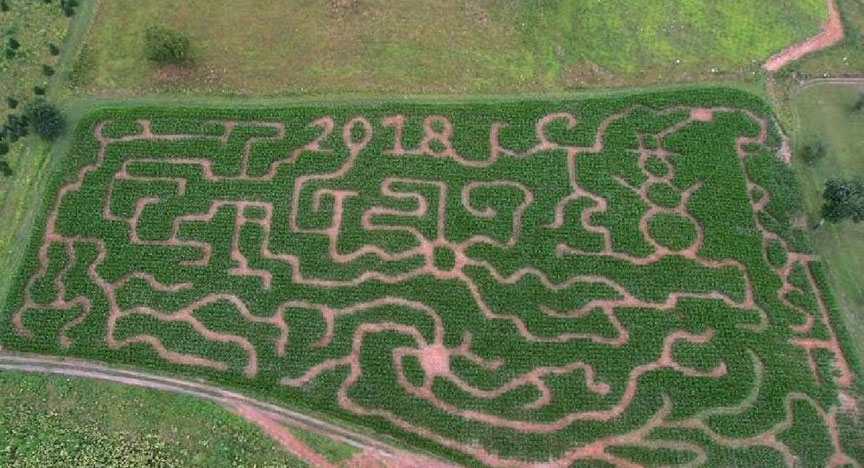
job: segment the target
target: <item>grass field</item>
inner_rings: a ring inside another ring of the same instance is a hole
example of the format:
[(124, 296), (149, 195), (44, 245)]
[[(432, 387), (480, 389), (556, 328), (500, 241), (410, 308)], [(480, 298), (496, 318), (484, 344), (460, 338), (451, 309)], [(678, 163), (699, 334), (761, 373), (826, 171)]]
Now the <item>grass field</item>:
[[(818, 223), (825, 180), (831, 177), (852, 177), (864, 175), (864, 113), (850, 113), (849, 108), (864, 88), (859, 86), (833, 85), (817, 85), (799, 92), (793, 96), (792, 103), (797, 118), (794, 142), (799, 146), (813, 139), (823, 139), (830, 147), (827, 157), (811, 167), (798, 160), (795, 167), (799, 177), (807, 211), (812, 226)], [(864, 240), (864, 226), (847, 223), (835, 225), (826, 225), (813, 233), (813, 242), (816, 251), (829, 266), (828, 270), (830, 279), (841, 310), (845, 312), (845, 322), (855, 337), (864, 337)], [(854, 343), (860, 356), (864, 356), (864, 341), (855, 338)]]
[(24, 102), (33, 95), (33, 86), (47, 83), (48, 79), (42, 75), (42, 65), (47, 64), (56, 67), (58, 59), (49, 53), (49, 43), (57, 46), (61, 45), (69, 23), (69, 18), (65, 17), (56, 3), (48, 4), (40, 1), (22, 0), (9, 0), (10, 10), (0, 14), (0, 49), (6, 49), (8, 38), (13, 38), (21, 44), (14, 58), (0, 57), (0, 118), (4, 122), (8, 112), (12, 111), (4, 100), (8, 95)]
[(527, 464), (552, 458), (558, 463), (662, 460), (673, 465), (702, 460), (709, 466), (740, 465), (780, 466), (796, 459), (809, 466), (833, 460), (862, 461), (860, 434), (838, 397), (860, 394), (859, 370), (819, 263), (811, 257), (809, 238), (796, 219), (803, 208), (792, 171), (774, 156), (780, 142), (766, 106), (753, 96), (728, 89), (685, 90), (568, 101), (508, 101), (437, 104), (407, 103), (306, 104), (280, 109), (126, 107), (96, 111), (83, 118), (50, 193), (56, 193), (3, 311), (2, 343), (5, 348), (128, 363), (197, 376), (390, 433), (472, 465)]
[(301, 467), (305, 465), (289, 455), (258, 428), (236, 417), (217, 405), (191, 397), (181, 396), (110, 383), (3, 371), (0, 377), (0, 465), (10, 468), (31, 468), (53, 466), (87, 466), (141, 468), (188, 466), (215, 467)]
[[(142, 94), (157, 92), (250, 94), (271, 93), (502, 93), (699, 80), (754, 80), (762, 61), (789, 44), (816, 33), (827, 14), (825, 0), (781, 0), (766, 2), (743, 0), (699, 0), (600, 2), (594, 0), (516, 1), (476, 0), (454, 4), (447, 0), (264, 1), (192, 0), (179, 4), (166, 0), (116, 0), (102, 2), (77, 68), (82, 71), (73, 82), (79, 90), (97, 93)], [(198, 59), (195, 67), (155, 69), (141, 53), (141, 38), (146, 25), (162, 22), (187, 32), (193, 39)], [(333, 4), (351, 4), (337, 9)]]

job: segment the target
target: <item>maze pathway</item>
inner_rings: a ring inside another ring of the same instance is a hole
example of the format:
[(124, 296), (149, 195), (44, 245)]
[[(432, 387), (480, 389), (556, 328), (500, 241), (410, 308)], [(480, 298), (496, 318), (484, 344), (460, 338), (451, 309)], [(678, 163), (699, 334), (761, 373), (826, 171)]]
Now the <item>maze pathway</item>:
[(492, 466), (572, 466), (595, 461), (620, 466), (664, 465), (861, 466), (861, 440), (848, 429), (856, 418), (858, 385), (823, 285), (823, 271), (793, 213), (797, 192), (776, 153), (780, 146), (772, 119), (746, 98), (694, 96), (651, 106), (651, 99), (489, 105), (302, 108), (273, 113), (248, 111), (149, 112), (135, 109), (97, 113), (82, 127), (72, 155), (83, 165), (61, 182), (35, 245), (32, 266), (20, 276), (20, 297), (8, 310), (4, 347), (135, 363), (252, 388), (288, 403), (308, 406), (439, 449), (458, 460)]

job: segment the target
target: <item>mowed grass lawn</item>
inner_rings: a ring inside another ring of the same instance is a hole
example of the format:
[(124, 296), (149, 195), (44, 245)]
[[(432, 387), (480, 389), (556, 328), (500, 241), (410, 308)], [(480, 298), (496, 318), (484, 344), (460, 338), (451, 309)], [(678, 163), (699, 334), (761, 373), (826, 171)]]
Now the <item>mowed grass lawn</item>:
[[(827, 14), (826, 0), (661, 0), (598, 1), (594, 0), (463, 0), (212, 0), (103, 0), (77, 68), (83, 72), (73, 80), (79, 89), (96, 92), (150, 93), (154, 91), (252, 93), (494, 93), (561, 90), (593, 85), (619, 85), (704, 79), (751, 79), (762, 61), (783, 47), (816, 33)], [(144, 59), (141, 47), (144, 28), (151, 24), (167, 24), (187, 32), (194, 42), (197, 58), (194, 68), (157, 70)]]
[[(792, 100), (797, 122), (797, 128), (793, 136), (795, 146), (800, 148), (803, 143), (815, 138), (822, 138), (831, 148), (824, 159), (811, 166), (805, 165), (801, 160), (795, 162), (808, 215), (812, 224), (819, 221), (825, 180), (834, 177), (864, 177), (864, 112), (851, 113), (849, 109), (864, 87), (843, 85), (817, 85), (798, 92)], [(860, 359), (864, 359), (864, 225), (846, 222), (834, 225), (828, 224), (813, 232), (814, 247), (827, 264), (833, 291), (837, 298)]]
[[(0, 375), (0, 467), (107, 466), (153, 468), (178, 466), (284, 468), (308, 466), (287, 453), (257, 427), (237, 417), (218, 405), (198, 398), (95, 380), (4, 371)], [(333, 463), (341, 463), (357, 453), (357, 449), (310, 432), (291, 429), (294, 434)]]

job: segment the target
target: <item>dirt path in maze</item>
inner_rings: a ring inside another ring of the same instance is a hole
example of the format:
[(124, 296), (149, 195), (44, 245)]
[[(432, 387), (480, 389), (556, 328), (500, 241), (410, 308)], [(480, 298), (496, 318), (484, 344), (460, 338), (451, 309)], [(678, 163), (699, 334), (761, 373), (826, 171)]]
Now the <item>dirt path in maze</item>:
[[(177, 217), (168, 240), (151, 241), (139, 239), (136, 228), (144, 208), (159, 199), (140, 198), (128, 219), (111, 214), (106, 202), (104, 218), (129, 223), (132, 244), (198, 247), (202, 258), (188, 264), (207, 264), (212, 248), (208, 243), (179, 239), (180, 222), (211, 220), (222, 206), (233, 206), (236, 210), (230, 257), (239, 265), (228, 274), (260, 277), (263, 289), (269, 289), (271, 272), (251, 268), (239, 245), (239, 230), (247, 223), (259, 224), (263, 232), (260, 256), (290, 263), (294, 282), (321, 287), (357, 285), (372, 280), (395, 284), (419, 275), (462, 280), (486, 318), (510, 320), (525, 340), (555, 342), (587, 339), (617, 347), (628, 341), (628, 335), (615, 314), (616, 307), (637, 307), (668, 311), (683, 297), (721, 300), (729, 306), (759, 313), (760, 324), (741, 324), (757, 330), (767, 328), (767, 316), (754, 301), (753, 287), (745, 266), (736, 260), (708, 260), (698, 255), (704, 240), (703, 227), (687, 212), (687, 200), (701, 187), (698, 183), (684, 190), (676, 207), (660, 207), (647, 196), (650, 184), (671, 182), (675, 166), (667, 162), (669, 173), (664, 176), (649, 175), (640, 188), (618, 179), (619, 184), (634, 191), (649, 208), (639, 221), (639, 230), (655, 252), (642, 258), (615, 251), (609, 228), (592, 223), (591, 214), (607, 211), (607, 200), (581, 187), (575, 167), (577, 155), (603, 152), (607, 127), (629, 114), (629, 110), (607, 117), (598, 127), (593, 145), (585, 147), (565, 146), (550, 141), (545, 135), (545, 125), (563, 119), (569, 129), (576, 125), (576, 116), (562, 113), (549, 114), (536, 122), (537, 144), (523, 153), (500, 146), (495, 133), (505, 124), (494, 124), (490, 132), (491, 152), (488, 160), (468, 160), (458, 155), (450, 141), (453, 127), (439, 116), (428, 117), (424, 125), (426, 136), (416, 150), (394, 145), (392, 155), (420, 154), (449, 159), (467, 167), (485, 167), (494, 163), (500, 154), (519, 159), (541, 151), (565, 150), (572, 193), (559, 202), (551, 227), (562, 227), (567, 204), (578, 198), (589, 198), (595, 205), (582, 211), (582, 227), (603, 237), (604, 244), (601, 252), (583, 252), (564, 244), (558, 245), (558, 255), (598, 255), (647, 266), (671, 254), (685, 257), (707, 268), (735, 267), (746, 281), (745, 297), (739, 302), (717, 291), (705, 293), (673, 293), (663, 302), (649, 302), (639, 299), (608, 277), (584, 275), (556, 284), (538, 268), (524, 267), (505, 277), (487, 262), (469, 258), (464, 252), (474, 244), (510, 247), (520, 238), (521, 216), (534, 197), (531, 189), (519, 183), (500, 181), (467, 184), (461, 195), (465, 210), (477, 217), (495, 216), (494, 208), (478, 209), (471, 204), (471, 191), (502, 186), (522, 191), (522, 201), (514, 211), (511, 237), (504, 241), (478, 235), (461, 242), (447, 241), (444, 230), (446, 184), (440, 181), (383, 178), (380, 190), (384, 196), (415, 200), (417, 208), (406, 212), (375, 206), (363, 214), (362, 227), (367, 230), (403, 230), (416, 237), (418, 245), (404, 252), (390, 253), (374, 245), (364, 245), (353, 252), (339, 252), (338, 245), (344, 213), (344, 201), (360, 194), (346, 189), (321, 188), (312, 195), (312, 210), (317, 210), (323, 197), (333, 199), (331, 226), (323, 228), (304, 228), (297, 219), (304, 182), (340, 178), (348, 172), (371, 137), (372, 124), (362, 116), (351, 119), (341, 133), (350, 155), (335, 172), (297, 177), (288, 227), (295, 232), (317, 234), (329, 237), (329, 258), (336, 263), (347, 263), (369, 253), (387, 262), (420, 255), (426, 264), (406, 273), (390, 274), (368, 271), (351, 280), (339, 281), (302, 277), (297, 256), (271, 253), (268, 245), (274, 207), (260, 202), (214, 200), (207, 212)], [(521, 386), (533, 386), (540, 395), (523, 409), (538, 409), (551, 403), (553, 396), (543, 377), (580, 372), (588, 391), (602, 395), (611, 391), (608, 383), (596, 381), (594, 367), (580, 360), (560, 367), (538, 367), (492, 389), (478, 388), (465, 381), (449, 367), (456, 355), (492, 371), (504, 362), (485, 359), (471, 351), (471, 333), (467, 333), (458, 347), (446, 348), (441, 313), (420, 302), (388, 296), (339, 309), (295, 300), (281, 304), (271, 317), (253, 315), (237, 295), (212, 292), (174, 313), (143, 307), (121, 310), (115, 292), (134, 276), (147, 281), (154, 290), (170, 291), (184, 289), (187, 283), (164, 285), (145, 272), (134, 272), (112, 283), (102, 278), (96, 271), (107, 255), (103, 239), (66, 237), (54, 230), (62, 195), (82, 187), (84, 175), (102, 165), (107, 145), (115, 141), (179, 139), (185, 135), (154, 135), (142, 120), (142, 133), (114, 139), (103, 136), (101, 123), (95, 128), (100, 150), (95, 163), (80, 170), (78, 180), (62, 188), (47, 223), (45, 242), (39, 252), (41, 267), (31, 281), (47, 272), (49, 244), (62, 242), (70, 252), (68, 268), (74, 263), (74, 242), (93, 243), (100, 254), (87, 271), (90, 277), (104, 292), (109, 302), (107, 345), (115, 349), (136, 342), (149, 344), (164, 360), (225, 370), (228, 364), (200, 356), (171, 352), (154, 335), (140, 334), (119, 341), (113, 336), (116, 320), (133, 313), (148, 315), (160, 321), (184, 321), (205, 339), (235, 344), (249, 356), (244, 372), (250, 379), (257, 374), (257, 350), (245, 337), (210, 331), (192, 315), (196, 309), (217, 301), (231, 302), (246, 321), (273, 325), (281, 332), (274, 344), (277, 355), (283, 356), (288, 332), (283, 314), (291, 307), (319, 310), (327, 328), (313, 347), (327, 346), (332, 340), (336, 319), (379, 306), (398, 306), (428, 315), (436, 327), (431, 341), (413, 326), (394, 322), (364, 323), (355, 328), (350, 354), (320, 362), (299, 377), (283, 377), (282, 385), (301, 387), (325, 371), (347, 366), (351, 371), (338, 389), (338, 404), (350, 413), (384, 418), (397, 427), (471, 455), (492, 466), (529, 467), (537, 464), (504, 458), (479, 446), (444, 437), (386, 410), (365, 408), (350, 399), (348, 389), (361, 378), (360, 353), (365, 335), (392, 331), (414, 338), (417, 347), (394, 349), (394, 361), (399, 385), (411, 395), (424, 400), (442, 412), (495, 427), (537, 433), (561, 430), (576, 421), (610, 421), (625, 412), (636, 394), (639, 379), (644, 373), (666, 368), (691, 377), (714, 378), (727, 374), (725, 362), (705, 371), (680, 365), (672, 356), (672, 347), (679, 341), (706, 345), (714, 336), (710, 328), (698, 334), (672, 330), (665, 338), (658, 357), (631, 370), (621, 397), (610, 408), (570, 413), (559, 419), (541, 422), (506, 418), (455, 406), (433, 394), (432, 379), (444, 378), (478, 399), (495, 398)], [(577, 317), (589, 312), (589, 308), (601, 308), (620, 335), (613, 339), (591, 334), (534, 335), (522, 318), (489, 307), (474, 280), (462, 270), (467, 265), (485, 268), (498, 284), (512, 284), (531, 274), (550, 290), (561, 290), (578, 282), (606, 284), (620, 294), (620, 299), (596, 299), (580, 309), (563, 312), (546, 310), (547, 315)], [(611, 436), (574, 449), (543, 466), (563, 467), (583, 459), (604, 460), (619, 466), (637, 466), (606, 451), (611, 446), (660, 444), (646, 437), (653, 428), (669, 424), (665, 405), (645, 426), (631, 433)], [(649, 219), (657, 213), (675, 214), (691, 221), (697, 236), (689, 246), (674, 251), (651, 238)], [(717, 113), (740, 112), (729, 108), (694, 108), (672, 107), (660, 113), (689, 112), (677, 123), (656, 134), (659, 146), (650, 150), (640, 136), (639, 165), (642, 170), (650, 156), (666, 161), (670, 154), (662, 145), (664, 137), (693, 123), (712, 121)], [(825, 348), (838, 356), (838, 385), (848, 386), (851, 376), (828, 320), (828, 312), (820, 300), (820, 317), (831, 333), (829, 339), (795, 338), (789, 342), (806, 350), (815, 379), (819, 376), (811, 351)], [(161, 164), (199, 164), (206, 180), (272, 178), (280, 163), (297, 160), (298, 150), (271, 165), (268, 173), (254, 178), (247, 173), (251, 143), (246, 142), (239, 176), (218, 176), (212, 173), (209, 160), (165, 158)], [(786, 301), (784, 294), (794, 289), (787, 279), (795, 263), (806, 267), (813, 257), (788, 252), (787, 263), (776, 270), (783, 281), (779, 299), (804, 315), (804, 322), (793, 331), (807, 333), (817, 318)], [(421, 217), (434, 210), (438, 217), (436, 237), (431, 239), (412, 227), (375, 224), (376, 215)], [(54, 280), (59, 295), (47, 308), (67, 309), (80, 305), (85, 312), (61, 328), (61, 345), (69, 346), (68, 330), (83, 321), (89, 312), (88, 298), (64, 299), (62, 272)], [(777, 240), (788, 251), (785, 241), (762, 226), (757, 215), (768, 206), (769, 193), (748, 179), (748, 190), (755, 223), (766, 243)], [(261, 417), (272, 414), (231, 402), (233, 407), (266, 429), (281, 443), (298, 454), (305, 451)], [(765, 144), (768, 133), (767, 119), (743, 110), (760, 128), (757, 137), (739, 136), (735, 147), (746, 178), (746, 144)], [(417, 357), (425, 375), (422, 385), (411, 384), (402, 367), (402, 357)], [(430, 204), (423, 192), (392, 188), (396, 181), (435, 187), (438, 201)], [(454, 266), (444, 271), (434, 264), (434, 248), (453, 250)], [(719, 439), (723, 445), (748, 444), (774, 445), (774, 433), (745, 441)], [(13, 323), (21, 336), (29, 336), (20, 317), (26, 307), (35, 306), (27, 288), (24, 307), (13, 316)], [(401, 451), (395, 466), (437, 466), (427, 460), (420, 464)], [(332, 131), (332, 119), (326, 116), (310, 124), (323, 128), (323, 135)], [(248, 205), (263, 209), (264, 217), (251, 219), (244, 214)], [(837, 431), (830, 412), (821, 412), (832, 435)], [(320, 152), (321, 136), (300, 148)], [(178, 193), (184, 191), (185, 179), (166, 179), (176, 181)], [(839, 445), (835, 444), (837, 460), (847, 460)], [(699, 457), (707, 456), (700, 447), (687, 447)], [(764, 195), (759, 201), (753, 198), (753, 189), (761, 189)], [(787, 458), (792, 456), (787, 446), (776, 446)], [(234, 126), (226, 121), (223, 141)], [(703, 420), (695, 417), (689, 423), (702, 428)], [(132, 178), (123, 166), (117, 177)], [(401, 119), (391, 121), (400, 135)], [(432, 150), (431, 143), (437, 141), (444, 150)], [(366, 463), (367, 453), (351, 463)], [(364, 131), (358, 140), (354, 128)]]
[(824, 24), (821, 32), (803, 42), (792, 45), (769, 58), (763, 66), (765, 70), (772, 73), (779, 70), (789, 63), (799, 59), (805, 55), (831, 46), (842, 40), (845, 36), (841, 15), (836, 4), (836, 0), (827, 0), (829, 15), (828, 19)]

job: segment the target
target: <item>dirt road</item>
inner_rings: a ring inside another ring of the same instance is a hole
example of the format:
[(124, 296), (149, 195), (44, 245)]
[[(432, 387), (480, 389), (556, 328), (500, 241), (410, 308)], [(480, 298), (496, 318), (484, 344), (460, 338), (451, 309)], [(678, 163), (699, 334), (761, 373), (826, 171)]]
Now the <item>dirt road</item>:
[(841, 16), (835, 0), (827, 0), (828, 4), (829, 16), (828, 21), (824, 24), (821, 32), (815, 36), (803, 42), (795, 44), (785, 49), (771, 57), (762, 67), (769, 72), (775, 72), (779, 70), (789, 63), (798, 59), (809, 53), (823, 49), (835, 44), (844, 38), (844, 31)]

